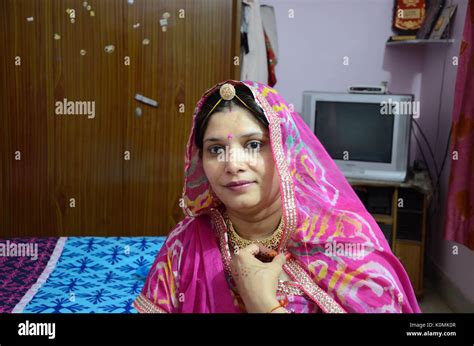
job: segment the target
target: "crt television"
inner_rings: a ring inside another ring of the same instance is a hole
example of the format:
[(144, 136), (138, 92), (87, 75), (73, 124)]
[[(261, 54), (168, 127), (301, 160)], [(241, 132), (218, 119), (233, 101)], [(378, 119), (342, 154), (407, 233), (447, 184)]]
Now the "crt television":
[(414, 110), (416, 114), (412, 95), (376, 94), (360, 94), (310, 91), (304, 91), (303, 96), (303, 107), (302, 116), (307, 125), (311, 128), (319, 140), (347, 178), (367, 180), (404, 181), (407, 175), (407, 167), (410, 141), (411, 121)]

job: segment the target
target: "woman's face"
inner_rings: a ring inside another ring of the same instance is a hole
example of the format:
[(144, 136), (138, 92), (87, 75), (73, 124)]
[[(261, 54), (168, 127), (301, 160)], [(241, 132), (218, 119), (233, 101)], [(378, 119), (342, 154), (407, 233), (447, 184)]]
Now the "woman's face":
[[(268, 130), (246, 109), (239, 107), (233, 107), (231, 111), (217, 112), (210, 117), (203, 139), (203, 167), (206, 175), (215, 194), (228, 209), (240, 213), (255, 213), (260, 212), (279, 200), (280, 195), (278, 174), (273, 160)], [(247, 182), (246, 184), (234, 186), (228, 185), (237, 182)]]

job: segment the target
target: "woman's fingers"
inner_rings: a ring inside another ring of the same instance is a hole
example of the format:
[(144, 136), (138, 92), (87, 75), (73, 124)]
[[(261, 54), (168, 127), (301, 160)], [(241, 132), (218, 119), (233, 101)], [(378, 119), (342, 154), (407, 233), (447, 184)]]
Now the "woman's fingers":
[(270, 249), (262, 244), (261, 243), (257, 243), (257, 244), (259, 248), (259, 253), (260, 253), (264, 254), (268, 256), (275, 257), (278, 253), (274, 250)]
[[(265, 258), (271, 257), (269, 258), (273, 258), (278, 254), (275, 250), (270, 249), (259, 243), (253, 243), (244, 248), (240, 250), (239, 254), (240, 254), (239, 258), (246, 258), (250, 259), (251, 256), (252, 260), (257, 260), (258, 262), (262, 262), (262, 256), (259, 256), (263, 254)], [(269, 262), (267, 261), (263, 261), (264, 262)]]
[(272, 263), (276, 263), (280, 267), (282, 267), (284, 263), (285, 265), (286, 259), (286, 258), (284, 254), (282, 252), (275, 257), (273, 258)]
[(245, 253), (249, 254), (253, 256), (257, 255), (260, 251), (260, 249), (258, 245), (254, 243), (251, 244), (240, 250), (241, 251)]
[(275, 257), (279, 254), (276, 251), (269, 248), (260, 243), (253, 243), (242, 249), (239, 251), (243, 251), (246, 254), (252, 255), (254, 257), (259, 254), (263, 254), (267, 256), (274, 257)]
[(283, 264), (287, 263), (286, 262), (287, 258), (283, 252), (279, 254), (274, 250), (270, 249), (267, 247), (259, 243), (253, 243), (244, 248), (240, 250), (240, 255), (248, 258), (251, 257), (252, 261), (256, 260), (260, 263), (262, 262), (256, 256), (259, 254), (264, 254), (273, 258), (272, 262), (265, 264), (276, 264), (281, 271)]

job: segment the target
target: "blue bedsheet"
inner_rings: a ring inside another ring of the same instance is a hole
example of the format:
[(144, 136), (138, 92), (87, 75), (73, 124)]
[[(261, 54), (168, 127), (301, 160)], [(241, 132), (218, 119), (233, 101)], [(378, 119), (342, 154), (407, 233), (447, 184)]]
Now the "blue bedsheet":
[(135, 298), (140, 292), (144, 284), (144, 275), (151, 266), (159, 250), (165, 241), (165, 237), (116, 237), (112, 238), (96, 237), (68, 237), (61, 255), (53, 270), (46, 281), (22, 311), (26, 313), (137, 313), (132, 304)]

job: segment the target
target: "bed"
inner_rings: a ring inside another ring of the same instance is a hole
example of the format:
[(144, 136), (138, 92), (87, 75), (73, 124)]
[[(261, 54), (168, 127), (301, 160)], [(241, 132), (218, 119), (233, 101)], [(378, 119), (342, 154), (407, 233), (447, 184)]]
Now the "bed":
[[(0, 239), (0, 313), (137, 313), (132, 304), (144, 285), (146, 275), (166, 238), (162, 237), (67, 237), (49, 238), (18, 238)], [(29, 245), (30, 252), (25, 252)], [(19, 250), (23, 245), (23, 253)]]

